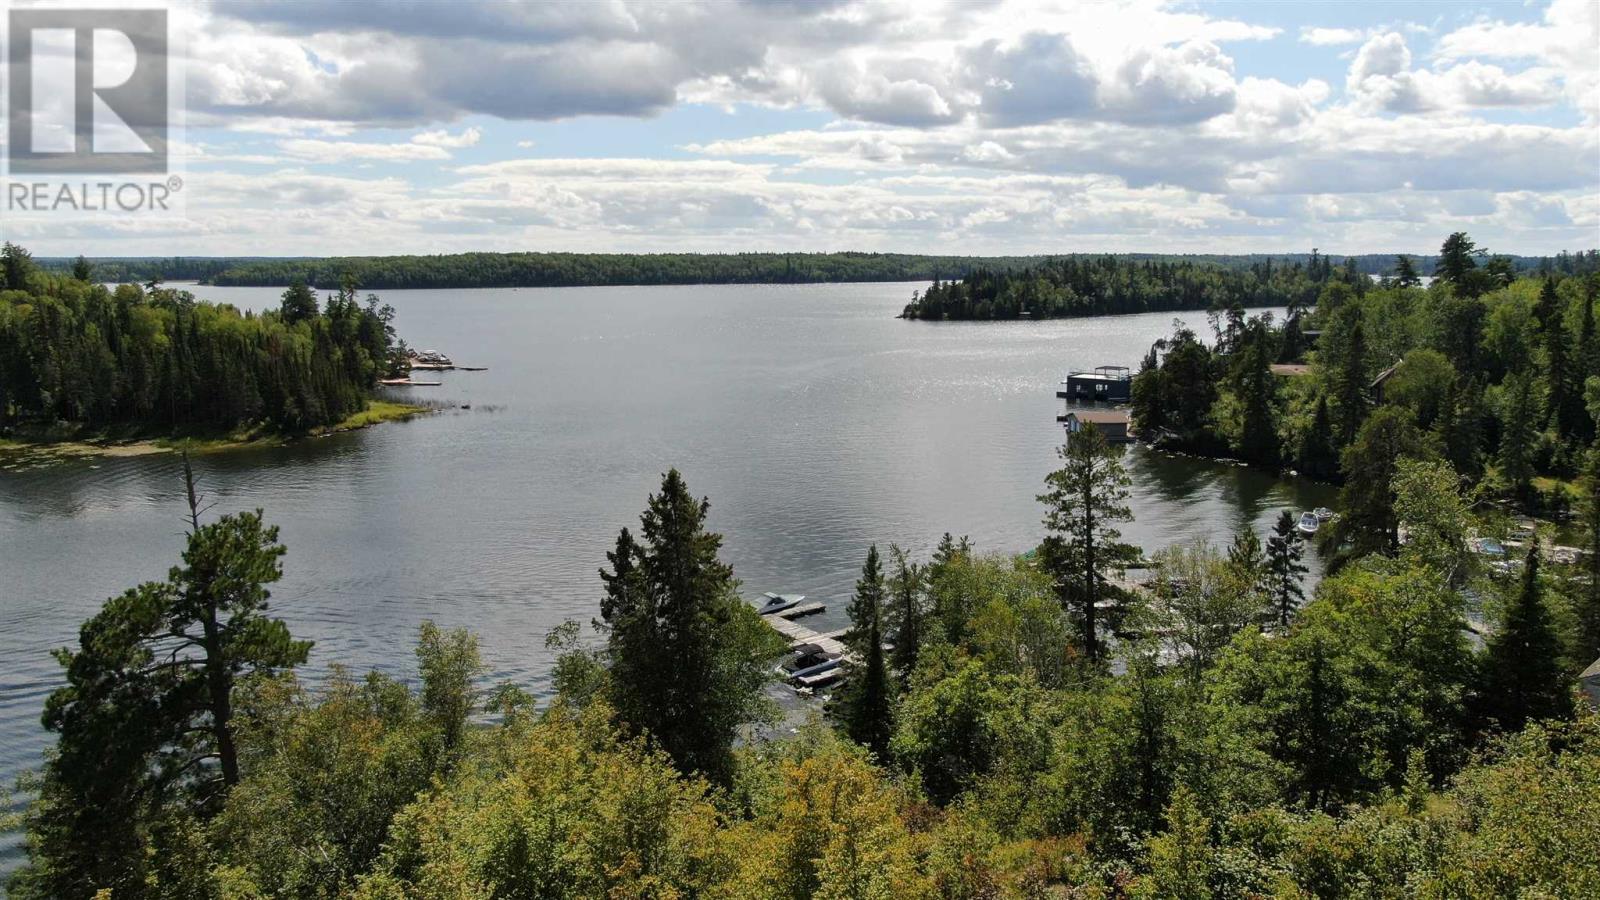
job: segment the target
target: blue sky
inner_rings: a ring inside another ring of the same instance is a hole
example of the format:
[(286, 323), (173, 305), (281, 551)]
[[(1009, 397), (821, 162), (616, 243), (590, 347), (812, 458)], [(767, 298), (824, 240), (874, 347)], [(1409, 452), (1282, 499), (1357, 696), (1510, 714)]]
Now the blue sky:
[(1431, 252), (1449, 231), (1464, 229), (1495, 251), (1541, 253), (1600, 246), (1600, 5), (1591, 0), (1520, 3), (1091, 3), (733, 2), (532, 4), (379, 0), (364, 3), (239, 1), (175, 7), (187, 52), (186, 217), (180, 221), (18, 226), (15, 237), (43, 255), (428, 253), (467, 250), (687, 251), (852, 249), (952, 253), (1111, 251)]

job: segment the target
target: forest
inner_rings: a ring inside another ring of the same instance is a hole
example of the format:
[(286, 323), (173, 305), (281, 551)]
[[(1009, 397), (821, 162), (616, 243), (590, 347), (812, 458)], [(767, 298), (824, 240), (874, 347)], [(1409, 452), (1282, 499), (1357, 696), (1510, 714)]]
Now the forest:
[[(715, 254), (472, 253), (419, 256), (292, 258), (239, 257), (57, 258), (39, 260), (43, 269), (64, 274), (85, 267), (101, 282), (197, 281), (230, 286), (289, 286), (298, 282), (331, 289), (352, 278), (367, 289), (766, 283), (811, 283), (951, 280), (982, 272), (989, 278), (1062, 261), (1110, 261), (1114, 264), (1188, 264), (1205, 269), (1248, 270), (1298, 267), (1320, 272), (1332, 259), (1314, 250), (1309, 254), (1067, 254), (979, 257), (856, 252)], [(1577, 274), (1595, 271), (1599, 262), (1593, 251), (1549, 257), (1504, 257), (1515, 269)], [(1391, 271), (1393, 255), (1364, 254), (1343, 257), (1340, 264), (1374, 276)], [(1419, 256), (1413, 260), (1423, 274), (1431, 273), (1435, 257)], [(1079, 296), (1098, 284), (1079, 280), (1072, 283)]]
[[(84, 624), (76, 646), (57, 651), (63, 678), (42, 716), (58, 743), (25, 789), (36, 798), (19, 817), (28, 859), (8, 883), (11, 898), (803, 898), (1588, 897), (1600, 889), (1600, 718), (1575, 686), (1581, 662), (1600, 651), (1600, 579), (1579, 580), (1531, 539), (1515, 568), (1483, 564), (1465, 542), (1480, 524), (1466, 488), (1443, 459), (1402, 459), (1385, 490), (1408, 540), (1349, 560), (1305, 597), (1303, 547), (1288, 513), (1266, 537), (1242, 529), (1225, 549), (1201, 544), (1156, 552), (1145, 588), (1123, 588), (1116, 577), (1143, 552), (1120, 541), (1130, 483), (1120, 454), (1089, 429), (1061, 449), (1061, 466), (1041, 485), (1041, 544), (1023, 556), (992, 555), (946, 533), (929, 556), (869, 546), (849, 607), (845, 682), (791, 733), (766, 692), (786, 645), (747, 602), (706, 521), (710, 505), (671, 470), (602, 562), (591, 631), (572, 621), (544, 638), (559, 655), (547, 690), (490, 683), (472, 633), (421, 624), (413, 678), (346, 672), (298, 678), (314, 648), (270, 614), (270, 588), (293, 560), (260, 509), (212, 518), (186, 464), (176, 491), (189, 511), (188, 545), (166, 579), (130, 587)], [(1590, 481), (1584, 521), (1600, 522), (1600, 496)], [(1584, 538), (1591, 567), (1599, 528)]]
[[(1166, 257), (1147, 255), (1064, 256), (1013, 269), (980, 268), (956, 280), (937, 281), (914, 296), (901, 313), (903, 318), (930, 320), (1004, 320), (1277, 306), (1301, 308), (1315, 304), (1324, 286), (1337, 279), (1360, 291), (1373, 282), (1368, 276), (1400, 277), (1395, 257), (1348, 256), (1336, 265), (1332, 256), (1313, 251), (1309, 256)], [(1533, 260), (1502, 255), (1486, 260), (1484, 268), (1509, 280), (1520, 272), (1588, 274), (1597, 270), (1595, 251)], [(1409, 278), (1435, 272), (1440, 256), (1422, 259), (1404, 258)]]
[(391, 311), (370, 294), (361, 302), (351, 281), (319, 307), (316, 295), (302, 283), (285, 292), (282, 308), (256, 314), (198, 300), (188, 291), (129, 283), (110, 289), (94, 280), (87, 262), (68, 273), (49, 272), (34, 264), (27, 251), (8, 242), (0, 255), (0, 434), (97, 435), (111, 432), (152, 437), (180, 432), (216, 434), (247, 426), (292, 433), (332, 425), (365, 409), (377, 380), (399, 364)]
[[(1582, 495), (1578, 486), (1600, 419), (1600, 343), (1594, 312), (1600, 274), (1517, 273), (1495, 263), (1463, 232), (1445, 240), (1434, 280), (1425, 288), (1409, 259), (1396, 260), (1399, 276), (1374, 282), (1345, 267), (1320, 280), (1311, 302), (1289, 304), (1282, 323), (1269, 314), (1249, 315), (1239, 305), (1214, 315), (1210, 337), (1182, 328), (1152, 346), (1134, 379), (1132, 413), (1142, 439), (1161, 446), (1294, 471), (1323, 481), (1348, 482), (1353, 471), (1369, 465), (1392, 468), (1401, 457), (1444, 460), (1486, 500), (1506, 501), (1530, 512), (1564, 519)], [(1345, 503), (1363, 517), (1370, 506), (1377, 519), (1390, 522), (1382, 496), (1364, 497), (1346, 487)]]

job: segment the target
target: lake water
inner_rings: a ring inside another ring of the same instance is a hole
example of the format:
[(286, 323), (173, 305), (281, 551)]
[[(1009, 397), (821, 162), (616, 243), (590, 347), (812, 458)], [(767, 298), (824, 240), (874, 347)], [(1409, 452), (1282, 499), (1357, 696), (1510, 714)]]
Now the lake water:
[[(980, 551), (1022, 552), (1042, 537), (1038, 494), (1062, 436), (1054, 390), (1069, 368), (1136, 363), (1153, 340), (1169, 332), (1173, 314), (1017, 323), (915, 323), (892, 318), (921, 284), (580, 288), (384, 292), (404, 339), (489, 371), (441, 373), (441, 387), (411, 389), (416, 396), (472, 407), (270, 450), (234, 451), (196, 459), (201, 487), (218, 512), (263, 507), (289, 549), (271, 607), (299, 636), (315, 639), (311, 672), (336, 664), (410, 674), (415, 627), (425, 619), (476, 630), (494, 676), (543, 690), (550, 660), (542, 638), (562, 620), (594, 618), (602, 588), (596, 573), (621, 526), (632, 526), (664, 470), (674, 465), (711, 505), (710, 520), (749, 596), (768, 590), (800, 592), (831, 604), (819, 627), (837, 624), (868, 545), (895, 542), (926, 555), (943, 531), (970, 535)], [(0, 476), (0, 779), (36, 765), (49, 741), (37, 718), (59, 671), (47, 652), (75, 640), (77, 626), (111, 594), (163, 574), (178, 558), (183, 530), (179, 463), (169, 456), (73, 461)], [(1133, 451), (1127, 457), (1135, 481), (1128, 538), (1148, 549), (1201, 539), (1224, 545), (1242, 524), (1265, 532), (1281, 509), (1332, 505), (1329, 488), (1221, 464)], [(199, 288), (200, 296), (257, 309), (277, 304), (278, 290)], [(14, 841), (6, 841), (0, 869), (15, 865)], [(1203, 313), (1177, 316), (1208, 335)]]

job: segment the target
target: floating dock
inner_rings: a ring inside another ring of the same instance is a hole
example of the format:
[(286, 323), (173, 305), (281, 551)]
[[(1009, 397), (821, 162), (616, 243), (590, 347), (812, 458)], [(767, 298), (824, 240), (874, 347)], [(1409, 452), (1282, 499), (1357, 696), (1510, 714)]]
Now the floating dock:
[[(823, 633), (794, 621), (789, 617), (798, 607), (794, 607), (777, 613), (762, 616), (769, 626), (790, 641), (792, 648), (804, 644), (815, 644), (824, 654), (837, 654), (841, 659), (852, 657), (852, 653), (840, 639), (849, 629), (844, 629)], [(820, 612), (822, 604), (805, 604), (820, 607), (812, 612)]]

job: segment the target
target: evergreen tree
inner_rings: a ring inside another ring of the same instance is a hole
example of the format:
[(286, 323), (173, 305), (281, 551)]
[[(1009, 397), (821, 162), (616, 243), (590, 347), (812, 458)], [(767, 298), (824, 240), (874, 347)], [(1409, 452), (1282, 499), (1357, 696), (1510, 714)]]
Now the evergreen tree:
[(1421, 285), (1421, 279), (1410, 256), (1402, 254), (1397, 256), (1395, 282), (1397, 286), (1404, 288), (1417, 287)]
[(1367, 349), (1363, 324), (1357, 317), (1349, 330), (1346, 344), (1342, 349), (1333, 385), (1338, 438), (1341, 446), (1350, 444), (1368, 413), (1369, 405), (1368, 387), (1370, 378), (1367, 367)]
[(1264, 594), (1267, 588), (1267, 560), (1260, 541), (1253, 528), (1248, 525), (1237, 530), (1227, 552), (1226, 560), (1228, 572), (1238, 590), (1243, 594)]
[(1583, 562), (1587, 578), (1577, 584), (1578, 651), (1581, 663), (1585, 663), (1600, 655), (1600, 443), (1589, 450), (1582, 484), (1584, 496), (1579, 508), (1583, 545), (1586, 552)]
[(1349, 543), (1354, 556), (1372, 553), (1393, 554), (1398, 546), (1398, 520), (1395, 512), (1393, 483), (1399, 459), (1419, 453), (1423, 449), (1422, 435), (1415, 425), (1412, 411), (1401, 407), (1386, 405), (1375, 410), (1362, 427), (1355, 440), (1342, 452), (1341, 463), (1345, 483), (1340, 495), (1340, 504), (1344, 511), (1335, 530), (1336, 541)]
[(1302, 581), (1308, 569), (1302, 562), (1304, 549), (1302, 537), (1296, 526), (1296, 518), (1290, 510), (1284, 510), (1280, 515), (1266, 544), (1266, 568), (1270, 590), (1271, 609), (1281, 628), (1287, 629), (1289, 622), (1304, 599)]
[(71, 270), (73, 279), (83, 282), (91, 282), (93, 274), (93, 267), (84, 256), (79, 255), (74, 262)]
[(1558, 640), (1543, 599), (1539, 578), (1540, 559), (1538, 541), (1531, 540), (1522, 575), (1521, 588), (1506, 606), (1499, 627), (1489, 639), (1485, 661), (1485, 700), (1488, 711), (1505, 731), (1519, 731), (1531, 720), (1570, 717), (1572, 710), (1571, 684), (1561, 666)]
[(281, 314), (285, 322), (293, 324), (315, 318), (319, 312), (317, 298), (304, 281), (296, 281), (282, 295)]
[(1309, 477), (1324, 480), (1332, 479), (1338, 472), (1338, 455), (1333, 444), (1333, 431), (1332, 420), (1325, 395), (1319, 396), (1315, 407), (1311, 424), (1301, 440), (1297, 464), (1299, 471)]
[(1053, 577), (1064, 608), (1076, 615), (1086, 656), (1092, 660), (1099, 658), (1097, 606), (1107, 595), (1105, 580), (1137, 555), (1137, 549), (1123, 543), (1115, 524), (1133, 518), (1126, 503), (1131, 482), (1116, 452), (1093, 427), (1076, 432), (1058, 452), (1064, 465), (1046, 478), (1048, 490), (1037, 499), (1048, 508), (1043, 522), (1050, 533), (1042, 545), (1043, 563)]
[(887, 760), (889, 740), (893, 732), (891, 717), (891, 686), (884, 653), (882, 623), (886, 592), (878, 552), (874, 544), (869, 550), (849, 608), (851, 627), (845, 639), (857, 658), (847, 664), (848, 684), (841, 705), (840, 717), (849, 736), (869, 749), (881, 760)]
[(738, 727), (764, 711), (762, 690), (769, 678), (768, 664), (781, 650), (781, 641), (738, 596), (732, 569), (717, 558), (723, 537), (704, 528), (709, 502), (693, 498), (677, 469), (670, 469), (641, 516), (641, 542), (624, 527), (601, 575), (606, 591), (600, 612), (608, 633), (611, 699), (622, 722), (634, 733), (648, 735), (684, 773), (698, 773), (723, 784), (732, 774), (732, 744)]
[(1537, 407), (1533, 392), (1532, 378), (1528, 374), (1516, 373), (1507, 377), (1503, 387), (1501, 415), (1502, 422), (1501, 439), (1497, 460), (1501, 480), (1517, 497), (1525, 499), (1531, 495), (1534, 472), (1534, 455), (1537, 436)]
[(111, 600), (81, 630), (78, 650), (57, 651), (68, 682), (49, 696), (42, 721), (59, 739), (43, 775), (40, 801), (30, 813), (29, 881), (42, 896), (89, 897), (99, 888), (140, 897), (167, 827), (187, 817), (213, 815), (241, 776), (233, 704), (240, 679), (289, 670), (305, 660), (311, 643), (292, 639), (283, 621), (266, 617), (268, 585), (279, 579), (284, 548), (277, 543), (277, 528), (264, 525), (260, 511), (226, 516), (200, 525), (201, 505), (186, 458), (184, 467), (191, 528), (181, 566), (172, 568), (166, 581), (145, 583)]
[(1463, 376), (1452, 383), (1441, 403), (1432, 430), (1437, 437), (1444, 456), (1458, 474), (1474, 482), (1481, 478), (1483, 471), (1483, 415), (1479, 400), (1481, 391), (1476, 382)]
[(931, 620), (936, 624), (939, 637), (953, 645), (959, 645), (965, 642), (973, 599), (965, 589), (959, 576), (971, 553), (970, 539), (965, 535), (957, 541), (949, 532), (945, 532), (938, 543), (925, 573)]
[(893, 567), (888, 582), (889, 605), (885, 615), (886, 632), (891, 638), (894, 647), (891, 657), (891, 665), (905, 681), (915, 669), (925, 637), (927, 616), (925, 590), (926, 580), (926, 567), (910, 560), (907, 553), (896, 545), (891, 545), (889, 553)]
[(1139, 371), (1134, 377), (1130, 389), (1131, 412), (1135, 428), (1142, 440), (1155, 442), (1170, 426), (1168, 375), (1162, 369), (1158, 355), (1158, 348), (1164, 343), (1158, 340), (1143, 357)]
[(1246, 327), (1234, 377), (1234, 389), (1242, 408), (1239, 452), (1244, 459), (1269, 468), (1275, 468), (1279, 461), (1279, 442), (1277, 428), (1276, 380), (1270, 370), (1272, 353), (1269, 329), (1265, 320), (1256, 317)]
[(1435, 277), (1452, 285), (1459, 297), (1478, 297), (1488, 288), (1488, 281), (1478, 269), (1476, 258), (1484, 254), (1465, 232), (1455, 232), (1448, 237), (1442, 245), (1435, 269)]

